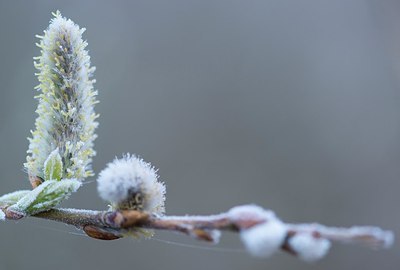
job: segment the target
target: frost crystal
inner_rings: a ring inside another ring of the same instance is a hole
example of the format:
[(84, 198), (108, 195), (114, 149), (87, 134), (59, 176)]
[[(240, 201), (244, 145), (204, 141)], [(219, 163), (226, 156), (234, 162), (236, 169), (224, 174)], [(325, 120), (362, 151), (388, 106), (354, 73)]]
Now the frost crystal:
[(66, 199), (81, 186), (81, 182), (75, 179), (65, 179), (61, 181), (54, 180), (50, 180), (46, 181), (33, 190), (28, 193), (20, 199), (18, 201), (7, 209), (13, 211), (20, 213), (24, 215), (33, 215), (40, 212), (48, 210), (58, 205), (62, 201)]
[(320, 259), (326, 255), (331, 245), (330, 241), (324, 238), (316, 237), (309, 233), (297, 233), (289, 239), (289, 244), (292, 250), (296, 253), (298, 257), (306, 261), (312, 262)]
[(46, 160), (44, 164), (44, 180), (61, 180), (62, 176), (63, 168), (61, 156), (60, 157), (58, 148), (51, 152), (49, 156)]
[(37, 75), (40, 83), (36, 88), (42, 92), (37, 97), (39, 104), (37, 109), (38, 117), (35, 123), (36, 128), (30, 139), (27, 161), (24, 165), (30, 175), (44, 178), (44, 164), (50, 153), (57, 149), (63, 164), (62, 178), (74, 178), (81, 180), (88, 176), (93, 174), (90, 168), (91, 159), (95, 154), (93, 147), (93, 142), (96, 137), (94, 131), (98, 124), (95, 120), (98, 116), (94, 113), (93, 106), (97, 102), (95, 98), (97, 92), (92, 88), (95, 81), (91, 79), (94, 68), (90, 66), (90, 58), (85, 48), (87, 44), (82, 38), (82, 34), (85, 30), (67, 18), (63, 18), (58, 10), (50, 22), (48, 29), (44, 31), (44, 36), (37, 36), (41, 39), (38, 45), (41, 49), (41, 56), (35, 58), (35, 67), (40, 71)]
[(112, 162), (108, 164), (106, 168), (100, 173), (97, 180), (98, 186), (98, 192), (103, 199), (111, 203), (114, 209), (130, 209), (144, 211), (159, 214), (163, 214), (165, 209), (164, 205), (165, 199), (165, 188), (164, 184), (158, 181), (158, 176), (152, 166), (136, 156), (128, 154), (121, 159), (116, 159)]
[(20, 191), (15, 191), (11, 193), (6, 194), (0, 197), (0, 206), (6, 206), (11, 205), (15, 203), (31, 191), (29, 190), (18, 190)]

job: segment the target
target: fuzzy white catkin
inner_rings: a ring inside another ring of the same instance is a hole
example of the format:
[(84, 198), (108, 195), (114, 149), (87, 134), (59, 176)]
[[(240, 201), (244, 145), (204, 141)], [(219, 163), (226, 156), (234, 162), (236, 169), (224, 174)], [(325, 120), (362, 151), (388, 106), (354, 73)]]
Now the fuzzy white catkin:
[(90, 67), (90, 58), (86, 49), (87, 43), (82, 40), (82, 35), (85, 30), (70, 20), (65, 18), (57, 10), (43, 36), (38, 36), (40, 40), (41, 56), (35, 58), (35, 67), (40, 71), (37, 75), (40, 83), (36, 88), (41, 92), (36, 98), (40, 101), (37, 110), (38, 117), (35, 123), (35, 129), (32, 133), (32, 138), (28, 138), (30, 142), (27, 161), (24, 165), (29, 175), (43, 178), (43, 168), (45, 161), (51, 152), (58, 148), (64, 167), (62, 178), (75, 178), (81, 180), (86, 177), (93, 174), (90, 167), (91, 160), (95, 153), (93, 149), (93, 142), (96, 137), (94, 131), (98, 124), (95, 120), (98, 116), (94, 111), (93, 107), (97, 102), (95, 98), (97, 94), (93, 87), (95, 81), (91, 79), (95, 67)]
[[(165, 188), (164, 184), (158, 181), (158, 176), (152, 166), (136, 156), (127, 154), (121, 159), (115, 159), (113, 162), (109, 163), (105, 169), (101, 171), (97, 180), (98, 185), (97, 187), (100, 197), (111, 203), (111, 206), (115, 209), (121, 208), (124, 203), (131, 203), (136, 210), (140, 210), (162, 215), (165, 210)], [(141, 198), (141, 204), (139, 207), (134, 200), (136, 198), (131, 198), (132, 194), (140, 194)]]
[(247, 251), (252, 255), (258, 257), (268, 257), (278, 251), (284, 241), (287, 234), (287, 229), (285, 224), (278, 218), (276, 216), (274, 212), (270, 210), (266, 210), (259, 206), (250, 204), (248, 205), (236, 206), (229, 210), (228, 217), (231, 221), (239, 226), (246, 223), (250, 220), (259, 222), (260, 223), (249, 228), (242, 228), (240, 231), (240, 237)]
[(296, 253), (298, 257), (306, 261), (312, 262), (320, 259), (326, 255), (330, 249), (331, 243), (329, 240), (322, 238), (315, 237), (309, 233), (299, 233), (289, 238), (289, 244), (292, 250)]
[(269, 257), (278, 251), (283, 243), (285, 239), (287, 232), (286, 228), (283, 222), (279, 220), (275, 219), (254, 226), (248, 229), (240, 230), (240, 236), (242, 241), (245, 246), (247, 251), (252, 255), (258, 257)]

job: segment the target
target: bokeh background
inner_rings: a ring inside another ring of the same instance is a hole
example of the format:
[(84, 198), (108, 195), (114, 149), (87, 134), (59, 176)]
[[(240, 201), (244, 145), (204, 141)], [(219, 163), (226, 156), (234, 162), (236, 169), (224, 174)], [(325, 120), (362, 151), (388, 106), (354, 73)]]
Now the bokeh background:
[[(113, 158), (127, 152), (138, 154), (155, 165), (167, 186), (167, 212), (171, 214), (209, 214), (224, 211), (237, 204), (256, 203), (274, 210), (285, 222), (317, 222), (332, 225), (375, 224), (400, 233), (399, 191), (400, 187), (400, 5), (399, 1), (216, 1), (74, 1), (1, 1), (0, 6), (0, 161), (0, 192), (5, 193), (30, 187), (22, 168), (28, 143), (26, 139), (34, 125), (36, 102), (33, 98), (36, 81), (31, 57), (39, 55), (35, 36), (47, 27), (52, 11), (58, 10), (88, 30), (85, 34), (96, 73), (100, 104), (95, 108), (101, 115), (93, 167), (97, 173)], [(218, 250), (180, 235), (160, 232), (154, 240), (123, 240), (104, 242), (88, 238), (66, 225), (31, 218), (17, 222), (0, 223), (0, 269), (185, 269), (400, 269), (399, 244), (387, 251), (377, 251), (351, 246), (335, 245), (325, 260), (310, 265), (285, 254), (279, 254), (267, 260), (254, 259), (245, 254), (236, 234), (224, 234)], [(97, 196), (94, 177), (62, 206), (103, 209), (107, 206)]]

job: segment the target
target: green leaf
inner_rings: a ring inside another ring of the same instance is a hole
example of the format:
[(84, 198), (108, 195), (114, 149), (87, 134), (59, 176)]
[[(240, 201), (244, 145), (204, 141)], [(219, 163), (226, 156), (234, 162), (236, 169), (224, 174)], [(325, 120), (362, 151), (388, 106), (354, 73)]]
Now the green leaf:
[(33, 215), (50, 209), (57, 206), (60, 202), (66, 199), (81, 186), (81, 182), (75, 179), (63, 179), (62, 181), (54, 180), (50, 180), (46, 181), (33, 190), (28, 193), (23, 197), (16, 203), (8, 208), (9, 210), (21, 213), (25, 215)]
[(63, 172), (63, 166), (61, 156), (60, 156), (58, 148), (49, 154), (44, 164), (44, 172), (43, 172), (45, 180), (61, 180)]
[(8, 206), (14, 204), (23, 197), (31, 191), (29, 190), (18, 190), (20, 191), (15, 191), (4, 195), (0, 197), (0, 206)]

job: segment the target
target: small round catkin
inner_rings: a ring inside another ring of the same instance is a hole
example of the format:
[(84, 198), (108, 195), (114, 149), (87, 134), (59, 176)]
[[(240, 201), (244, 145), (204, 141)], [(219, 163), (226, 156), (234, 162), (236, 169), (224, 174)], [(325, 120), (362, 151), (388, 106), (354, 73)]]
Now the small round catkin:
[(162, 182), (158, 181), (158, 176), (154, 168), (148, 163), (134, 155), (127, 154), (120, 159), (116, 159), (107, 165), (105, 169), (101, 171), (97, 180), (97, 187), (100, 197), (109, 202), (113, 209), (126, 210), (135, 210), (144, 211), (161, 215), (165, 212), (165, 186)]

